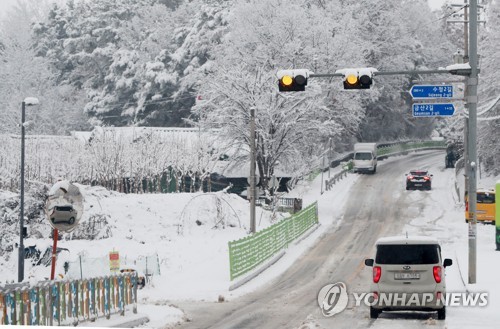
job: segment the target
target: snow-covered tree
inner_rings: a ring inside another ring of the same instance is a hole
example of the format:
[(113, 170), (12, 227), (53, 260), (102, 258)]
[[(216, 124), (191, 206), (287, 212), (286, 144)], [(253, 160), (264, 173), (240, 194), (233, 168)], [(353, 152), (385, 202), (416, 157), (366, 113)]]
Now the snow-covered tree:
[(481, 25), (478, 31), (481, 41), (479, 45), (480, 59), (480, 66), (481, 70), (478, 88), (479, 103), (478, 108), (478, 153), (487, 170), (498, 176), (500, 172), (500, 146), (498, 142), (500, 135), (499, 124), (500, 126), (500, 87), (495, 83), (489, 83), (495, 81), (500, 63), (500, 1), (490, 1), (487, 5), (487, 22), (485, 26)]
[(56, 76), (48, 59), (40, 56), (35, 48), (36, 39), (34, 33), (38, 27), (38, 21), (44, 18), (47, 9), (43, 5), (44, 1), (37, 3), (29, 3), (20, 1), (17, 6), (13, 8), (3, 21), (0, 27), (0, 41), (2, 45), (0, 52), (0, 103), (3, 109), (3, 119), (0, 123), (0, 131), (12, 133), (20, 131), (18, 126), (21, 120), (21, 102), (27, 97), (37, 97), (40, 101), (40, 105), (27, 110), (26, 120), (36, 123), (30, 126), (28, 133), (56, 134), (65, 134), (71, 129), (85, 127), (85, 119), (77, 95), (72, 88), (63, 84), (56, 84)]

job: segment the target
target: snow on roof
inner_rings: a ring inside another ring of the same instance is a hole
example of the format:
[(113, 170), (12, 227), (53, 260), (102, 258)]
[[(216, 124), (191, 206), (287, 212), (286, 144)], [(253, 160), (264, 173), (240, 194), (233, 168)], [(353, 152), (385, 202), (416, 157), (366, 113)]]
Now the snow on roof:
[(24, 99), (24, 103), (27, 105), (35, 105), (39, 104), (39, 102), (38, 98), (32, 97), (27, 97)]
[[(40, 141), (41, 140), (45, 141), (58, 140), (70, 140), (74, 138), (70, 136), (54, 135), (25, 135), (25, 139), (28, 140), (36, 140)], [(1, 137), (5, 137), (8, 136), (9, 138), (16, 139), (20, 139), (21, 135), (14, 134), (11, 134), (7, 135), (0, 135)]]
[(70, 182), (66, 180), (60, 180), (53, 185), (49, 191), (48, 195), (50, 196), (55, 195), (56, 192), (60, 189), (64, 191), (66, 194), (69, 189)]
[(452, 70), (467, 69), (471, 69), (470, 64), (468, 63), (461, 63), (459, 64), (453, 64), (448, 66), (447, 65), (445, 69), (449, 71)]
[[(213, 171), (228, 178), (235, 178), (250, 177), (250, 164), (248, 161), (243, 163), (239, 162), (223, 161), (219, 161), (216, 165)], [(274, 170), (274, 176), (280, 178), (285, 177), (289, 177), (293, 176), (278, 165)], [(259, 175), (258, 170), (256, 170), (256, 175)]]
[(307, 69), (293, 69), (289, 70), (279, 70), (277, 73), (277, 78), (280, 79), (284, 76), (286, 75), (289, 76), (294, 77), (298, 75), (301, 75), (307, 78), (310, 74), (314, 74), (313, 72)]
[(493, 188), (483, 188), (479, 187), (481, 188), (477, 188), (477, 193), (493, 193), (493, 194), (495, 193), (495, 189)]
[(199, 141), (209, 142), (214, 147), (224, 147), (225, 142), (220, 140), (218, 134), (218, 130), (214, 129), (209, 131), (196, 128), (162, 127), (95, 127), (93, 131), (89, 132), (83, 131), (73, 131), (71, 136), (84, 143), (88, 143), (94, 140), (111, 140), (131, 143), (143, 139), (150, 139), (182, 142), (185, 148), (190, 148), (194, 145), (198, 145)]
[(341, 74), (346, 75), (346, 76), (350, 74), (357, 75), (371, 75), (375, 72), (379, 72), (378, 71), (376, 68), (370, 67), (367, 67), (363, 68), (349, 68), (339, 69), (334, 72), (337, 74)]
[(92, 136), (92, 132), (90, 131), (72, 131), (71, 134), (71, 136), (83, 143), (84, 143), (89, 141), (91, 136)]
[(95, 127), (90, 136), (114, 136), (116, 140), (123, 139), (130, 139), (134, 140), (148, 135), (154, 134), (158, 134), (165, 137), (169, 137), (173, 135), (178, 136), (195, 136), (204, 132), (197, 128), (189, 128), (167, 127)]

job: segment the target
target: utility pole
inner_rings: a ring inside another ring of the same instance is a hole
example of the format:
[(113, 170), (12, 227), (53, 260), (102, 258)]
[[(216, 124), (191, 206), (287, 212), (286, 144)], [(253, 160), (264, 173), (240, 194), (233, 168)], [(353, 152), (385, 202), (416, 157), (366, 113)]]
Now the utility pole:
[(31, 106), (39, 104), (39, 99), (32, 97), (26, 97), (22, 103), (21, 114), (21, 155), (20, 192), (20, 239), (18, 253), (18, 282), (22, 282), (24, 279), (24, 264), (25, 260), (24, 239), (25, 230), (24, 223), (24, 204), (25, 182), (25, 118), (25, 114), (26, 106)]
[(22, 282), (24, 279), (24, 245), (23, 241), (24, 237), (24, 191), (25, 179), (24, 174), (25, 168), (25, 110), (26, 104), (24, 100), (22, 103), (21, 126), (21, 170), (20, 203), (20, 239), (18, 252), (18, 282)]
[(255, 123), (255, 108), (252, 107), (250, 110), (250, 170), (250, 232), (255, 234), (256, 230), (256, 221), (255, 217), (256, 203), (256, 174), (255, 176), (256, 167), (255, 165), (256, 159), (255, 130), (256, 130)]
[(467, 166), (469, 173), (469, 211), (472, 216), (470, 216), (468, 237), (469, 239), (469, 270), (468, 281), (470, 285), (476, 283), (476, 264), (477, 248), (476, 250), (477, 221), (476, 208), (477, 196), (476, 192), (477, 188), (476, 170), (477, 164), (477, 105), (478, 99), (477, 95), (478, 75), (477, 35), (478, 18), (477, 5), (477, 0), (470, 0), (469, 48), (469, 62), (471, 70), (467, 80), (467, 105), (469, 112), (468, 150), (469, 154), (469, 162)]

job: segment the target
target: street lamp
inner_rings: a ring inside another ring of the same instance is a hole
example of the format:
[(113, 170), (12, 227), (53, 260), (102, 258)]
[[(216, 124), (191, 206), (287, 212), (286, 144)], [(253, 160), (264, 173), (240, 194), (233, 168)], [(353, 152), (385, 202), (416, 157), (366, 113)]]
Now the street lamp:
[(24, 279), (24, 245), (23, 241), (24, 235), (24, 187), (25, 147), (25, 107), (39, 104), (39, 99), (32, 97), (26, 97), (22, 103), (21, 131), (21, 180), (20, 203), (20, 240), (18, 254), (18, 282), (22, 282)]

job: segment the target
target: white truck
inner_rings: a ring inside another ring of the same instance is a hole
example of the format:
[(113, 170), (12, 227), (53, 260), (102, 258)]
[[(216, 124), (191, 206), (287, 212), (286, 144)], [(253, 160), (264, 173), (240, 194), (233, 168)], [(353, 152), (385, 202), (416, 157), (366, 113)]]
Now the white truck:
[(355, 143), (354, 146), (353, 167), (353, 171), (358, 173), (365, 172), (374, 174), (376, 172), (377, 162), (377, 143)]

